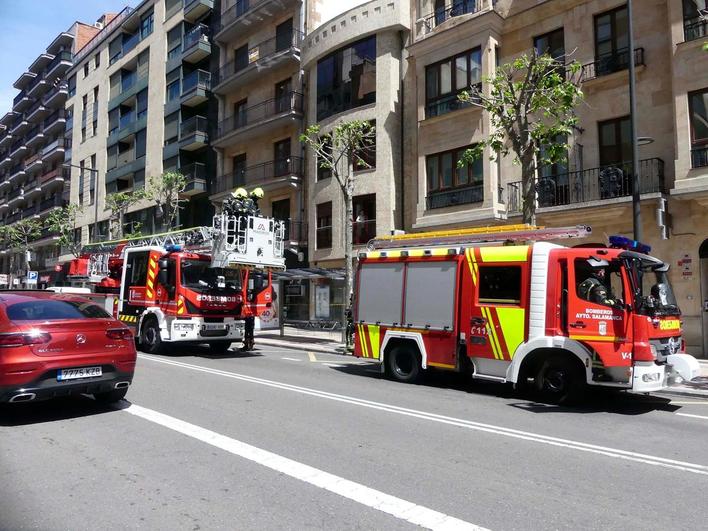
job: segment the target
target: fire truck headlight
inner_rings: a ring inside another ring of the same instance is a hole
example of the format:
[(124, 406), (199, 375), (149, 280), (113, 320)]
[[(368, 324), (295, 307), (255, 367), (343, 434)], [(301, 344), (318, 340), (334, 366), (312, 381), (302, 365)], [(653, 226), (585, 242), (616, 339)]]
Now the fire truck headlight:
[(642, 380), (645, 382), (656, 382), (660, 381), (661, 377), (661, 373), (647, 373), (642, 376)]

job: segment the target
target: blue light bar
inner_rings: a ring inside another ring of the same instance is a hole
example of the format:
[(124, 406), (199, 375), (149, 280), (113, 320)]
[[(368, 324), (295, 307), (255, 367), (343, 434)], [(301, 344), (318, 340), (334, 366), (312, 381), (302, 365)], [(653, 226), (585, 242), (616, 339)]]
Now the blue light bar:
[(182, 246), (180, 245), (174, 244), (170, 244), (165, 246), (166, 251), (169, 253), (182, 251)]
[(651, 246), (619, 235), (609, 236), (609, 243), (611, 247), (616, 248), (647, 254), (651, 251)]

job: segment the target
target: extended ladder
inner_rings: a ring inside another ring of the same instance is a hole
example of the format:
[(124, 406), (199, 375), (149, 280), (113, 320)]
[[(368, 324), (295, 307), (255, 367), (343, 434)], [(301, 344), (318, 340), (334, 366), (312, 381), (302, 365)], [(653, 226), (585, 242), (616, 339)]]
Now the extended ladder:
[(548, 228), (524, 224), (517, 224), (453, 230), (391, 235), (370, 240), (367, 246), (368, 250), (374, 250), (394, 248), (427, 247), (447, 245), (460, 245), (482, 243), (497, 243), (525, 241), (540, 241), (590, 236), (592, 230), (590, 226), (580, 225), (572, 227)]
[(146, 246), (154, 246), (165, 247), (171, 245), (180, 245), (188, 248), (191, 250), (210, 250), (213, 241), (211, 228), (202, 226), (173, 231), (152, 235), (135, 237), (96, 243), (86, 245), (82, 250), (82, 254), (98, 255), (103, 254), (111, 255), (121, 253), (115, 253), (119, 248)]

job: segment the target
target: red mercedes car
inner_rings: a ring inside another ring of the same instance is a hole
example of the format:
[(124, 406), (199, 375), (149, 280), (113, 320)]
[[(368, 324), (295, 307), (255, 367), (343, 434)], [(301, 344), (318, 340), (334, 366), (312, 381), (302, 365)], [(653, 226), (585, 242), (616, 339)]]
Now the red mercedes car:
[(13, 403), (52, 398), (74, 394), (92, 394), (97, 401), (111, 403), (123, 399), (132, 380), (136, 361), (136, 349), (131, 331), (96, 304), (76, 295), (39, 291), (0, 291), (0, 403)]

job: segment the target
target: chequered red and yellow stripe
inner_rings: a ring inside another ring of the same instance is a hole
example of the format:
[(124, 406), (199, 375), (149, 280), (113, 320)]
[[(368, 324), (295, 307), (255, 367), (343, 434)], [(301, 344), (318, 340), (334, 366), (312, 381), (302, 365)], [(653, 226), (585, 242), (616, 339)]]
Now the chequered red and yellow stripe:
[(151, 254), (149, 259), (147, 277), (146, 296), (149, 300), (154, 298), (154, 288), (155, 280), (157, 275), (158, 263), (157, 258)]
[(359, 343), (360, 350), (362, 357), (368, 358), (379, 359), (380, 357), (380, 326), (374, 325), (356, 324), (356, 336)]
[(177, 300), (177, 314), (180, 315), (184, 314), (186, 310), (184, 300), (182, 296), (180, 295)]

